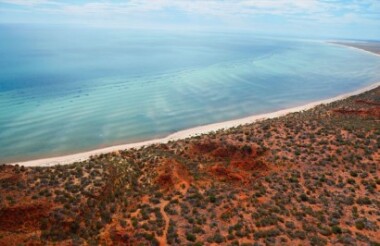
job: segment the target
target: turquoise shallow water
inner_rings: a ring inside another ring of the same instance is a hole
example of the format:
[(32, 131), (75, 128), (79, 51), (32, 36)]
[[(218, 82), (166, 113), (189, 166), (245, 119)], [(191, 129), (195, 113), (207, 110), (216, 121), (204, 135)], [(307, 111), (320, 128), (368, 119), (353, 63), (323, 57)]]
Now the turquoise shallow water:
[(52, 28), (40, 27), (0, 26), (0, 162), (25, 160), (78, 152), (117, 144), (144, 140), (162, 136), (186, 128), (243, 117), (249, 115), (273, 111), (331, 97), (357, 89), (380, 80), (380, 58), (352, 49), (315, 42), (285, 39), (262, 38), (246, 34), (163, 33), (155, 32)]

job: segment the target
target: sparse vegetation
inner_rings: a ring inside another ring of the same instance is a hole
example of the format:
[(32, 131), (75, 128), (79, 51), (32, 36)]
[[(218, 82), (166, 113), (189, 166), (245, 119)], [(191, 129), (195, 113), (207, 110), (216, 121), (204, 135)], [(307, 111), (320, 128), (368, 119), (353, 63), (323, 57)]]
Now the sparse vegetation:
[(380, 215), (379, 211), (380, 115), (380, 87), (366, 93), (309, 110), (209, 134), (162, 144), (96, 156), (86, 161), (65, 166), (41, 167), (32, 168), (4, 165), (0, 166), (0, 245), (36, 244), (93, 245), (125, 244), (130, 245), (208, 245), (212, 243), (227, 245), (323, 245), (379, 245), (379, 227)]

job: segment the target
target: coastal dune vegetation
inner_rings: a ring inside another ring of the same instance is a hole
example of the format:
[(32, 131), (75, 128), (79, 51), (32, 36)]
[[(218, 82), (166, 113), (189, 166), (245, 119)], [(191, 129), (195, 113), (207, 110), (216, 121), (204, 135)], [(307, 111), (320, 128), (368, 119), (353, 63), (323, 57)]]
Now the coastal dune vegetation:
[(380, 143), (380, 86), (367, 92), (328, 104), (320, 105), (308, 110), (185, 139), (93, 156), (88, 160), (67, 165), (59, 165), (48, 167), (30, 167), (3, 164), (0, 168), (0, 245), (9, 245), (209, 245), (214, 244), (239, 245), (380, 245), (379, 185)]

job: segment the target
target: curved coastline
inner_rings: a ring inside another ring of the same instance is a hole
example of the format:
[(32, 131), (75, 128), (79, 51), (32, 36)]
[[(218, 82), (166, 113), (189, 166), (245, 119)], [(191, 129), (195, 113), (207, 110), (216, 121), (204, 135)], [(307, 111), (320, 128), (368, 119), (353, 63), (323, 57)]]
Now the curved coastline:
[(79, 153), (47, 158), (43, 158), (34, 160), (10, 163), (11, 165), (34, 166), (45, 166), (64, 165), (87, 160), (92, 156), (113, 152), (115, 151), (142, 147), (154, 144), (165, 143), (176, 140), (183, 139), (209, 133), (215, 131), (252, 123), (262, 120), (279, 117), (291, 113), (298, 112), (310, 109), (318, 105), (332, 103), (330, 102), (341, 100), (351, 96), (357, 95), (380, 86), (380, 81), (363, 88), (331, 98), (313, 102), (303, 105), (268, 113), (254, 115), (234, 120), (232, 120), (216, 123), (195, 127), (179, 131), (162, 138), (139, 142), (119, 145), (112, 146)]
[(329, 42), (324, 42), (330, 45), (338, 46), (343, 47), (354, 50), (363, 52), (367, 54), (370, 54), (375, 56), (380, 57), (380, 54), (376, 53), (360, 48), (348, 45), (349, 44), (336, 43), (336, 41), (333, 41)]

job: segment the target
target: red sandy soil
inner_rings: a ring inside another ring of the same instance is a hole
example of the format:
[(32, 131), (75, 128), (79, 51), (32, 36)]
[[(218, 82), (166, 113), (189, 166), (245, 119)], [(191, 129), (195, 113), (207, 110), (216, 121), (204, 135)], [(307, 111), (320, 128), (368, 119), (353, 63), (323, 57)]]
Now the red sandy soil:
[(373, 106), (375, 107), (371, 107), (356, 109), (347, 109), (343, 108), (333, 109), (333, 112), (345, 115), (358, 115), (364, 117), (371, 117), (380, 118), (380, 103), (375, 102), (361, 99), (359, 99), (354, 101), (355, 104), (361, 104), (369, 106)]
[(52, 204), (41, 201), (35, 202), (27, 202), (10, 207), (0, 209), (0, 230), (5, 231), (24, 232), (28, 232), (32, 231), (39, 230), (40, 222), (41, 218), (45, 217), (49, 214)]
[(371, 101), (363, 100), (364, 99), (362, 99), (355, 100), (355, 103), (359, 103), (363, 104), (376, 106), (380, 106), (380, 103), (375, 102)]
[[(344, 231), (338, 234), (353, 237), (358, 233), (378, 242), (378, 220), (376, 216), (377, 193), (379, 189), (378, 168), (379, 159), (377, 122), (380, 117), (380, 106), (377, 97), (372, 96), (369, 100), (352, 100), (344, 104), (336, 104), (313, 113), (294, 114), (287, 117), (238, 128), (197, 138), (149, 147), (139, 150), (115, 152), (72, 167), (36, 169), (0, 166), (0, 186), (4, 203), (0, 207), (0, 245), (10, 245), (25, 244), (42, 245), (45, 241), (53, 225), (59, 225), (59, 231), (64, 235), (68, 234), (73, 221), (77, 221), (85, 231), (96, 232), (99, 239), (99, 244), (110, 245), (148, 245), (149, 237), (141, 236), (145, 231), (161, 245), (176, 245), (174, 232), (178, 234), (180, 245), (193, 243), (186, 233), (196, 234), (196, 240), (207, 245), (216, 245), (214, 241), (207, 244), (206, 239), (220, 232), (224, 239), (223, 245), (236, 240), (240, 243), (257, 241), (263, 244), (268, 239), (276, 239), (276, 245), (308, 245), (310, 235), (319, 235), (318, 240), (325, 239), (328, 245), (337, 245), (340, 235), (323, 235), (319, 224), (331, 231), (330, 221), (335, 221), (344, 230), (349, 229), (350, 235)], [(113, 210), (111, 204), (116, 206), (110, 220), (99, 231), (87, 226), (85, 219), (89, 216), (93, 225), (99, 221), (101, 212)], [(80, 211), (71, 207), (71, 198), (60, 203), (57, 191), (64, 192), (72, 197), (83, 193), (79, 200)], [(278, 236), (267, 235), (263, 238), (256, 236), (270, 229), (275, 229), (287, 222), (293, 222), (293, 228), (282, 226)], [(74, 212), (54, 221), (53, 215), (57, 208)], [(304, 240), (292, 234), (296, 229), (300, 232), (311, 231)], [(364, 229), (358, 229), (355, 223), (359, 218), (368, 220)], [(58, 241), (57, 245), (70, 245), (68, 237)], [(70, 185), (79, 185), (85, 192), (73, 191)], [(370, 204), (359, 203), (358, 198), (368, 197)], [(227, 231), (231, 226), (234, 238), (229, 240)], [(38, 194), (43, 190), (52, 191), (48, 196)], [(48, 228), (41, 231), (41, 225), (45, 223), (47, 217)], [(358, 209), (357, 219), (353, 214), (353, 207)], [(345, 127), (346, 121), (356, 127)], [(200, 227), (204, 232), (196, 232)], [(85, 214), (90, 208), (91, 214)], [(89, 199), (93, 205), (88, 204)]]
[(365, 117), (370, 117), (370, 116), (378, 118), (380, 118), (380, 107), (375, 107), (377, 108), (365, 109), (352, 110), (346, 109), (337, 109), (333, 110), (333, 112), (342, 114), (347, 115), (357, 115)]
[(184, 166), (175, 160), (166, 160), (161, 168), (159, 168), (158, 173), (159, 174), (155, 182), (156, 183), (164, 190), (170, 190), (174, 189), (177, 190), (181, 190), (181, 185), (185, 185), (185, 187), (188, 187), (191, 182), (191, 179), (188, 171), (185, 166)]

